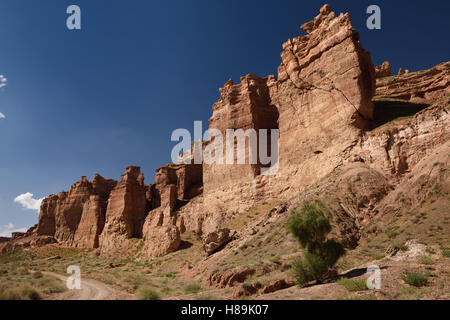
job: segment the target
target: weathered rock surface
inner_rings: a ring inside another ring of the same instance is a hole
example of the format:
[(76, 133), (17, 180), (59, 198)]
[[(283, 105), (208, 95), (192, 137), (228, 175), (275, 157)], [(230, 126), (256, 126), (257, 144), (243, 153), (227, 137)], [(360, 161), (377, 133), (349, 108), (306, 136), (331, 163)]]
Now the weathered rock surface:
[(83, 209), (81, 219), (78, 226), (75, 234), (73, 243), (75, 247), (86, 248), (99, 248), (99, 236), (103, 230), (105, 222), (105, 211), (103, 203), (101, 200), (99, 195), (91, 195), (89, 199), (83, 205)]
[(231, 229), (223, 228), (225, 229), (220, 229), (216, 231), (212, 232), (208, 234), (203, 237), (203, 248), (207, 255), (211, 255), (212, 254), (225, 245), (229, 242), (232, 241), (235, 235), (235, 231), (229, 230)]
[(376, 98), (392, 98), (408, 100), (415, 102), (431, 104), (435, 103), (440, 99), (447, 97), (450, 93), (450, 62), (444, 62), (430, 69), (416, 72), (411, 72), (397, 76), (380, 79), (377, 80)]
[(430, 153), (433, 149), (446, 142), (450, 139), (450, 132), (449, 128), (450, 120), (450, 98), (446, 97), (439, 100), (433, 105), (415, 115), (411, 119), (406, 119), (396, 125), (387, 125), (365, 133), (359, 142), (352, 150), (352, 157), (368, 164), (387, 175), (401, 175), (407, 172), (412, 168), (426, 155)]
[(39, 221), (37, 229), (37, 233), (40, 235), (48, 235), (52, 236), (55, 235), (55, 214), (57, 209), (58, 203), (58, 196), (54, 195), (50, 195), (50, 196), (44, 199), (41, 204), (40, 210)]
[(0, 243), (2, 243), (7, 242), (11, 240), (11, 238), (5, 237), (0, 237)]
[[(228, 148), (229, 154), (227, 155), (226, 141), (227, 129), (241, 129), (245, 131), (252, 129), (256, 130), (263, 129), (277, 129), (278, 112), (276, 108), (271, 102), (268, 83), (275, 81), (275, 77), (261, 78), (252, 74), (240, 78), (241, 82), (237, 85), (230, 79), (220, 91), (221, 97), (213, 106), (213, 113), (210, 119), (209, 130), (217, 130), (222, 132), (224, 148), (217, 151), (218, 163), (204, 165), (203, 173), (204, 185), (204, 219), (202, 227), (205, 233), (211, 232), (221, 227), (226, 218), (234, 213), (244, 210), (263, 197), (254, 191), (255, 178), (260, 175), (263, 166), (259, 158), (251, 165), (249, 154), (249, 143), (244, 141), (239, 144), (236, 138), (233, 142), (232, 148)], [(245, 164), (239, 164), (237, 158), (240, 151), (245, 153)], [(205, 152), (212, 155), (212, 143), (205, 142)], [(232, 159), (233, 165), (226, 165), (227, 156)], [(259, 138), (255, 135), (254, 139), (258, 144)], [(257, 154), (257, 150), (253, 150), (253, 154)], [(228, 203), (225, 209), (223, 203)], [(268, 142), (272, 141), (269, 136)]]
[(24, 237), (25, 235), (25, 233), (23, 232), (12, 232), (11, 236), (11, 240), (16, 240)]
[(281, 280), (276, 280), (276, 281), (270, 284), (263, 287), (261, 291), (262, 294), (265, 294), (274, 292), (285, 289), (291, 287), (295, 285), (295, 282), (293, 281), (288, 280), (284, 279), (279, 279)]
[(239, 299), (240, 298), (253, 295), (257, 293), (258, 292), (258, 288), (256, 286), (249, 284), (241, 284), (235, 287), (231, 296), (230, 299), (235, 300)]
[(180, 247), (181, 241), (180, 232), (176, 226), (158, 226), (149, 228), (144, 231), (144, 237), (145, 245), (144, 249), (146, 254), (149, 258), (154, 257), (159, 257), (175, 251)]
[(111, 192), (108, 202), (104, 229), (100, 237), (100, 242), (103, 250), (113, 250), (119, 248), (124, 240), (142, 237), (142, 227), (145, 217), (147, 207), (146, 196), (146, 187), (144, 184), (144, 177), (139, 167), (128, 167), (124, 175)]
[(17, 249), (22, 249), (32, 247), (38, 247), (54, 243), (56, 243), (56, 241), (53, 237), (49, 236), (35, 236), (37, 237), (25, 238), (20, 238), (1, 243), (0, 244), (0, 255), (6, 254), (13, 251)]
[(252, 267), (240, 267), (235, 269), (230, 270), (223, 273), (218, 270), (213, 271), (209, 277), (209, 281), (211, 285), (216, 284), (217, 288), (222, 288), (231, 287), (236, 282), (241, 283), (245, 281), (248, 277), (256, 273), (256, 268)]
[(223, 133), (227, 129), (279, 129), (279, 169), (275, 175), (261, 175), (259, 165), (204, 165), (204, 217), (202, 221), (202, 232), (207, 233), (221, 228), (229, 217), (250, 207), (257, 201), (273, 198), (287, 198), (303, 190), (308, 186), (324, 177), (340, 164), (342, 154), (360, 137), (362, 129), (369, 125), (373, 115), (373, 104), (371, 100), (375, 92), (375, 72), (369, 53), (364, 51), (359, 40), (359, 34), (353, 29), (348, 13), (336, 17), (327, 4), (321, 8), (320, 13), (314, 20), (303, 25), (302, 29), (309, 34), (289, 40), (283, 46), (282, 63), (278, 69), (278, 79), (273, 76), (261, 78), (251, 74), (241, 78), (241, 84), (235, 84), (230, 79), (220, 91), (221, 97), (213, 107), (213, 114), (210, 120), (210, 129), (217, 129)]
[(91, 248), (98, 247), (98, 236), (103, 229), (106, 205), (111, 189), (115, 186), (116, 182), (112, 180), (108, 180), (96, 174), (90, 183), (85, 176), (81, 180), (74, 184), (68, 192), (62, 192), (57, 195), (52, 195), (42, 201), (41, 208), (37, 230), (37, 234), (41, 236), (52, 236), (61, 244), (71, 246), (77, 246)]
[(264, 264), (263, 265), (253, 266), (237, 267), (233, 269), (224, 271), (218, 270), (214, 270), (209, 274), (208, 280), (211, 285), (215, 285), (219, 288), (231, 287), (236, 283), (243, 283), (249, 277), (253, 275), (258, 272), (261, 276), (262, 275), (269, 273), (281, 267), (279, 264), (272, 263)]
[(358, 34), (353, 27), (348, 14), (335, 15), (326, 4), (314, 20), (303, 25), (302, 29), (309, 34), (287, 41), (283, 46), (282, 63), (278, 70), (279, 76), (278, 82), (271, 86), (272, 98), (279, 111), (280, 147), (280, 169), (274, 182), (268, 185), (273, 188), (282, 190), (283, 197), (296, 194), (333, 171), (340, 163), (343, 154), (359, 137), (362, 129), (366, 127), (373, 117), (373, 104), (371, 100), (375, 92), (375, 72), (369, 53), (363, 50)]
[(377, 79), (387, 77), (391, 75), (392, 69), (391, 65), (389, 61), (385, 61), (382, 65), (378, 66), (375, 67), (375, 76)]
[(56, 239), (50, 236), (39, 236), (30, 241), (30, 246), (43, 246), (49, 244), (57, 243)]

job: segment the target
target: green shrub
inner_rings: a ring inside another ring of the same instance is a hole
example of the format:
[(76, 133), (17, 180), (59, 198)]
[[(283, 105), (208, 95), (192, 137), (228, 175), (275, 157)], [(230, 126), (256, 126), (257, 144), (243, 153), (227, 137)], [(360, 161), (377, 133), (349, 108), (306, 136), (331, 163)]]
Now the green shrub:
[(306, 285), (310, 282), (314, 280), (314, 279), (311, 272), (309, 272), (309, 267), (305, 262), (303, 259), (298, 259), (292, 263), (292, 267), (293, 273), (297, 283), (300, 287), (304, 287)]
[(140, 287), (137, 293), (139, 299), (142, 300), (159, 300), (160, 298), (159, 294), (151, 287), (147, 286)]
[(41, 300), (42, 296), (40, 292), (34, 288), (28, 285), (21, 285), (23, 286), (13, 287), (14, 288), (6, 287), (1, 287), (0, 290), (0, 300)]
[(345, 289), (352, 292), (355, 291), (363, 291), (368, 289), (366, 284), (366, 280), (364, 279), (355, 279), (341, 278), (337, 283), (345, 287)]
[(424, 274), (413, 272), (408, 272), (404, 277), (404, 281), (408, 284), (417, 287), (422, 287), (426, 285), (428, 281), (426, 276)]
[(190, 294), (199, 293), (197, 292), (201, 291), (201, 287), (199, 285), (195, 284), (191, 284), (186, 287), (185, 292), (186, 294)]
[(443, 257), (448, 258), (450, 258), (450, 250), (448, 249), (443, 249), (441, 253)]
[(253, 287), (254, 286), (250, 283), (245, 283), (242, 285), (243, 289), (247, 290), (251, 290)]
[(240, 250), (245, 250), (250, 246), (247, 244), (242, 244), (244, 245), (240, 246)]
[(402, 244), (394, 244), (393, 248), (394, 246), (394, 250), (395, 249), (402, 251), (407, 251), (408, 249), (408, 247), (406, 245)]
[(422, 256), (418, 258), (418, 262), (421, 264), (428, 265), (430, 265), (434, 263), (434, 260), (430, 257), (423, 255), (425, 256)]
[(50, 276), (46, 276), (42, 275), (44, 276), (38, 280), (37, 284), (40, 289), (45, 293), (47, 294), (64, 292), (66, 289), (66, 287), (63, 282), (59, 279)]
[(316, 200), (315, 202), (305, 202), (301, 211), (293, 210), (288, 221), (288, 229), (298, 241), (300, 245), (304, 250), (304, 258), (295, 261), (293, 265), (294, 275), (299, 285), (304, 286), (309, 282), (313, 280), (320, 282), (331, 267), (335, 265), (338, 260), (345, 252), (344, 248), (340, 243), (333, 239), (326, 239), (332, 228), (328, 217), (330, 214), (322, 202)]
[(277, 264), (281, 264), (280, 257), (277, 256), (272, 258), (271, 257), (270, 262)]

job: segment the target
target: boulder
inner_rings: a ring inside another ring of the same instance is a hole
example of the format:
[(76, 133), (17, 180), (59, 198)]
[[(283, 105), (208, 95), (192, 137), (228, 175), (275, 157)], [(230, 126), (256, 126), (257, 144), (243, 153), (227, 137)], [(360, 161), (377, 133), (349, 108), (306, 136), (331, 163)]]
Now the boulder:
[(238, 267), (231, 270), (228, 270), (224, 272), (219, 270), (215, 270), (210, 274), (209, 279), (210, 285), (216, 284), (217, 287), (220, 288), (232, 287), (235, 282), (242, 283), (250, 276), (256, 273), (257, 269), (254, 267)]
[(388, 77), (391, 75), (392, 69), (391, 65), (389, 61), (385, 61), (382, 65), (378, 66), (375, 67), (375, 76), (377, 79), (380, 78)]
[(236, 234), (236, 232), (226, 228), (206, 234), (202, 239), (203, 247), (204, 251), (209, 255), (210, 255), (219, 250), (223, 247), (229, 242), (233, 240)]
[(281, 280), (277, 280), (270, 284), (263, 287), (261, 291), (262, 294), (266, 294), (285, 289), (291, 287), (295, 285), (295, 281), (288, 280), (284, 279), (279, 279)]
[(149, 228), (148, 230), (144, 235), (145, 246), (144, 247), (144, 251), (147, 257), (151, 258), (154, 257), (159, 257), (173, 252), (177, 250), (181, 243), (181, 239), (179, 229), (175, 226), (160, 226)]
[(255, 285), (251, 284), (239, 284), (239, 285), (235, 287), (231, 296), (230, 299), (235, 300), (239, 299), (240, 298), (250, 296), (255, 294), (258, 292), (258, 288)]
[(57, 243), (56, 239), (50, 236), (38, 236), (30, 242), (30, 246), (34, 247), (37, 246), (44, 246), (48, 244), (50, 244)]

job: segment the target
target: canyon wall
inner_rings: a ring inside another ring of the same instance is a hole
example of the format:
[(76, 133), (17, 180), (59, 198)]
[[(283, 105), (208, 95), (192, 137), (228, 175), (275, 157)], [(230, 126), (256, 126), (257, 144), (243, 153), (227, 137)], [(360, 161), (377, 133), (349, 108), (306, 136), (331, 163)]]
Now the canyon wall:
[[(228, 129), (279, 129), (278, 151), (279, 160), (272, 174), (261, 174), (265, 166), (259, 158), (254, 164), (249, 164), (249, 145), (233, 139), (234, 159), (239, 151), (245, 151), (247, 164), (167, 164), (157, 170), (154, 184), (146, 185), (139, 167), (128, 167), (120, 181), (109, 180), (97, 175), (89, 182), (84, 176), (67, 192), (49, 196), (42, 203), (36, 234), (40, 237), (53, 237), (61, 245), (88, 248), (100, 247), (102, 252), (127, 248), (136, 241), (142, 244), (146, 257), (161, 256), (179, 249), (181, 242), (181, 235), (188, 231), (201, 236), (220, 229), (234, 215), (264, 201), (286, 200), (302, 192), (337, 169), (344, 167), (351, 173), (353, 164), (366, 167), (368, 176), (379, 182), (380, 190), (386, 189), (389, 181), (397, 179), (411, 170), (418, 161), (449, 140), (449, 78), (450, 63), (444, 63), (429, 70), (390, 77), (390, 64), (386, 63), (375, 70), (369, 53), (363, 49), (358, 34), (353, 27), (348, 14), (335, 15), (326, 4), (316, 18), (301, 27), (307, 33), (283, 43), (278, 75), (261, 78), (252, 74), (242, 77), (237, 85), (230, 79), (220, 91), (220, 98), (213, 106), (209, 129), (215, 129), (225, 137)], [(227, 155), (224, 147), (222, 154), (218, 150), (211, 152), (225, 163)], [(358, 222), (349, 221), (352, 234), (358, 234)], [(202, 149), (207, 151), (214, 140), (203, 142)], [(398, 112), (407, 116), (398, 123), (395, 119)], [(276, 152), (276, 146), (269, 144), (269, 151)], [(374, 194), (378, 202), (384, 192)], [(349, 242), (356, 242), (358, 237), (352, 237)]]
[(375, 71), (369, 53), (363, 50), (359, 38), (359, 34), (352, 28), (349, 14), (342, 14), (337, 17), (327, 4), (320, 9), (320, 14), (314, 19), (301, 27), (308, 34), (289, 40), (283, 44), (282, 62), (278, 69), (278, 79), (272, 75), (262, 79), (252, 74), (241, 78), (241, 83), (236, 85), (230, 80), (221, 91), (221, 98), (213, 107), (213, 114), (210, 120), (210, 128), (218, 129), (222, 132), (227, 128), (238, 129), (279, 129), (279, 157), (278, 170), (272, 175), (261, 175), (258, 166), (244, 165), (220, 165), (204, 166), (204, 214), (203, 231), (208, 232), (219, 227), (221, 222), (235, 213), (249, 208), (259, 201), (270, 199), (289, 198), (325, 176), (337, 167), (341, 162), (341, 155), (359, 139), (362, 129), (368, 126), (373, 117), (373, 104), (371, 100), (375, 92)]

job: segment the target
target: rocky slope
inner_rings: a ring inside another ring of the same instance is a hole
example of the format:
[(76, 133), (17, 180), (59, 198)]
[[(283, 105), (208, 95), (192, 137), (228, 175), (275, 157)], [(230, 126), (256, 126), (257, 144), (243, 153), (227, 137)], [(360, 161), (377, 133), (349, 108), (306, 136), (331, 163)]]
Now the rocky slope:
[[(229, 80), (220, 91), (221, 97), (213, 106), (210, 127), (223, 133), (228, 129), (280, 129), (278, 171), (272, 175), (261, 175), (262, 164), (210, 165), (169, 164), (157, 170), (154, 184), (146, 185), (139, 167), (128, 167), (119, 182), (96, 175), (90, 182), (84, 176), (67, 191), (50, 196), (42, 202), (38, 225), (25, 234), (18, 235), (11, 241), (0, 240), (0, 254), (17, 248), (55, 243), (62, 246), (98, 249), (105, 256), (114, 252), (130, 254), (145, 260), (173, 253), (183, 247), (188, 236), (203, 239), (202, 246), (205, 252), (187, 274), (208, 272), (211, 282), (226, 287), (236, 279), (244, 279), (255, 273), (271, 273), (273, 265), (250, 269), (246, 268), (224, 272), (215, 270), (216, 262), (249, 241), (256, 238), (273, 223), (281, 223), (283, 214), (310, 198), (323, 198), (332, 211), (337, 235), (349, 248), (355, 248), (363, 241), (374, 219), (409, 208), (416, 208), (424, 199), (419, 189), (448, 181), (448, 176), (432, 169), (435, 163), (448, 163), (450, 111), (449, 82), (450, 62), (443, 63), (429, 70), (409, 73), (391, 77), (390, 63), (374, 68), (368, 51), (364, 50), (357, 31), (353, 28), (348, 14), (335, 15), (326, 4), (316, 18), (301, 27), (307, 34), (289, 40), (283, 44), (278, 75), (261, 78), (252, 74), (242, 77), (238, 85)], [(250, 209), (263, 203), (273, 205), (265, 215), (244, 224), (236, 222)], [(286, 286), (287, 281), (265, 288), (266, 293)], [(397, 200), (409, 193), (408, 201), (399, 204)], [(432, 158), (437, 152), (439, 160)], [(438, 170), (446, 170), (443, 164)]]

